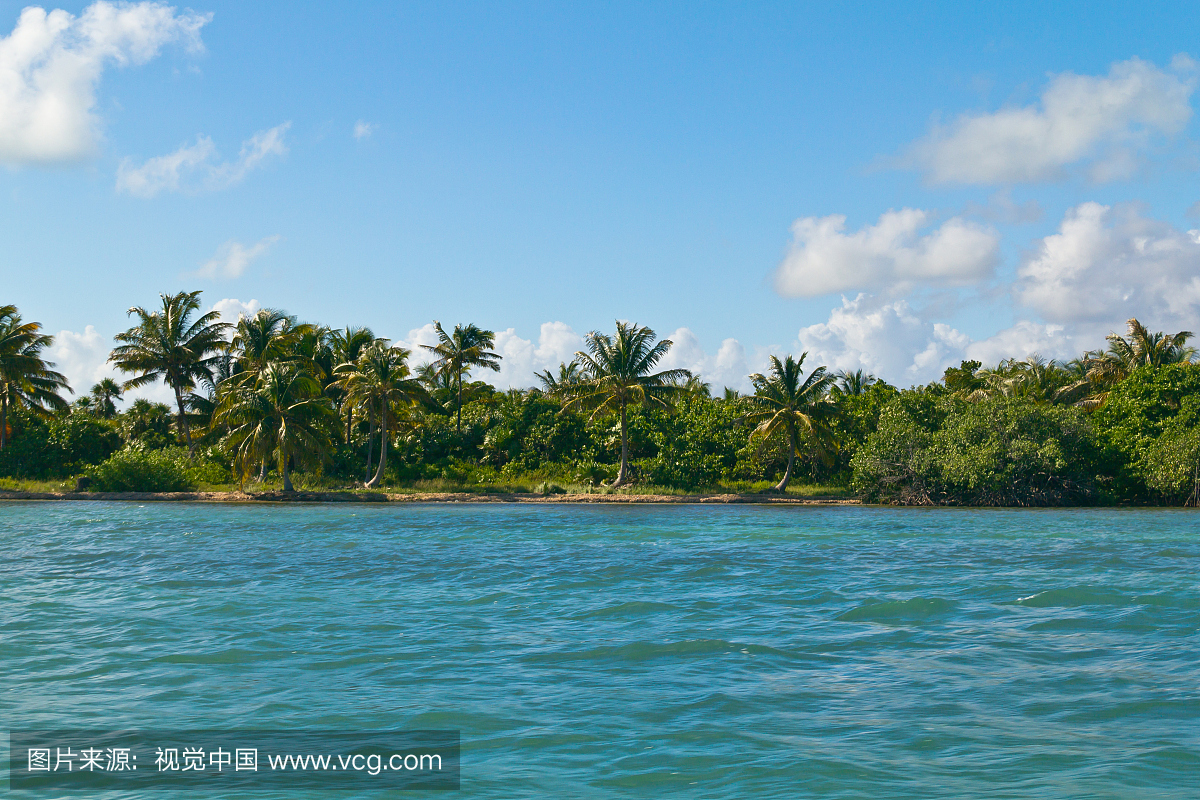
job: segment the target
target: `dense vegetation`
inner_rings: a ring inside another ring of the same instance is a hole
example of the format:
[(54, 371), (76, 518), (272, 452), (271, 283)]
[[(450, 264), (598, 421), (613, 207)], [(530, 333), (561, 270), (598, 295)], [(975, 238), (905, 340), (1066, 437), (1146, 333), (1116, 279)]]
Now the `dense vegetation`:
[[(493, 333), (469, 324), (437, 329), (438, 343), (427, 348), (431, 363), (412, 369), (412, 353), (362, 328), (329, 329), (268, 308), (231, 326), (200, 310), (199, 292), (161, 296), (161, 307), (130, 309), (136, 324), (118, 336), (110, 361), (127, 376), (123, 383), (106, 379), (69, 404), (67, 382), (42, 355), (53, 341), (12, 306), (0, 306), (0, 477), (17, 480), (82, 480), (91, 490), (164, 491), (230, 486), (295, 488), (390, 487), (608, 491), (633, 486), (678, 490), (786, 491), (792, 481), (882, 502), (910, 504), (1035, 505), (1119, 503), (1196, 504), (1200, 494), (1200, 370), (1187, 333), (1154, 334), (1132, 319), (1127, 335), (1109, 335), (1107, 346), (1064, 365), (1033, 356), (988, 367), (970, 360), (948, 370), (939, 382), (901, 390), (861, 373), (832, 373), (799, 357), (772, 358), (768, 373), (749, 376), (754, 394), (713, 393), (699, 375), (657, 367), (672, 345), (644, 327), (618, 322), (615, 334), (592, 333), (574, 361), (540, 375), (538, 388), (499, 391), (471, 373), (500, 366)], [(161, 379), (176, 398), (172, 407), (139, 399), (119, 409), (124, 392)]]

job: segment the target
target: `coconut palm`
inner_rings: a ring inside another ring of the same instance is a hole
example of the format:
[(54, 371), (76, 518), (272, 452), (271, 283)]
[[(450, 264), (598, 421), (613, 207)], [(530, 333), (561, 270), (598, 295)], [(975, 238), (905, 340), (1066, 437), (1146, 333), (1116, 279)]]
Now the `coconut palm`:
[(323, 394), (319, 383), (297, 364), (285, 362), (268, 362), (254, 382), (232, 387), (224, 393), (214, 414), (214, 423), (229, 428), (227, 443), (234, 453), (234, 466), (241, 484), (253, 468), (270, 459), (274, 460), (282, 477), (284, 492), (294, 492), (291, 476), (292, 464), (300, 465), (319, 459), (331, 445), (326, 429), (335, 416), (331, 403)]
[(250, 317), (242, 316), (234, 328), (230, 348), (237, 362), (237, 381), (251, 384), (265, 367), (272, 362), (294, 361), (296, 357), (294, 350), (299, 340), (308, 330), (309, 326), (298, 325), (295, 317), (279, 309), (263, 308)]
[(879, 381), (874, 375), (865, 374), (861, 369), (853, 372), (842, 370), (835, 374), (837, 383), (836, 387), (840, 393), (846, 396), (861, 396), (872, 385)]
[(1190, 362), (1196, 359), (1197, 350), (1185, 344), (1194, 334), (1188, 330), (1172, 334), (1151, 332), (1134, 317), (1127, 321), (1127, 338), (1111, 332), (1106, 338), (1110, 346), (1104, 351), (1088, 351), (1081, 359), (1087, 369), (1084, 381), (1077, 382), (1082, 387), (1092, 388), (1092, 394), (1079, 404), (1093, 410), (1106, 402), (1112, 387), (1140, 367), (1159, 367), (1168, 364)]
[(984, 383), (984, 387), (974, 390), (967, 399), (978, 400), (990, 397), (1021, 398), (1040, 405), (1070, 403), (1077, 401), (1087, 389), (1071, 372), (1054, 360), (1048, 360), (1035, 353), (1022, 360), (1010, 359), (1000, 362), (995, 369), (980, 369), (976, 374)]
[(784, 492), (793, 474), (795, 457), (802, 441), (807, 441), (820, 456), (826, 456), (835, 446), (831, 424), (840, 412), (829, 393), (836, 377), (828, 374), (825, 367), (819, 367), (804, 377), (803, 364), (807, 355), (805, 351), (797, 361), (790, 354), (782, 361), (772, 355), (770, 359), (770, 375), (758, 373), (749, 376), (756, 393), (745, 400), (753, 408), (742, 418), (749, 423), (756, 423), (754, 435), (766, 440), (780, 431), (785, 434), (788, 453), (788, 462), (784, 475), (773, 490)]
[(418, 402), (432, 402), (420, 381), (413, 376), (407, 362), (412, 352), (404, 348), (377, 343), (366, 347), (355, 362), (344, 364), (337, 368), (335, 386), (345, 393), (347, 402), (365, 410), (379, 420), (380, 438), (380, 456), (376, 473), (365, 485), (369, 488), (377, 486), (383, 478), (387, 457), (387, 443), (397, 417), (395, 412)]
[(13, 305), (0, 306), (0, 449), (6, 446), (8, 437), (8, 412), (10, 408), (25, 407), (38, 414), (47, 415), (52, 411), (64, 411), (70, 406), (59, 394), (60, 390), (71, 391), (64, 375), (52, 370), (54, 364), (41, 358), (44, 349), (53, 343), (53, 337), (41, 333), (41, 324), (34, 322), (24, 322), (17, 308)]
[(139, 317), (138, 325), (113, 337), (120, 344), (112, 350), (109, 360), (124, 372), (139, 373), (123, 383), (123, 391), (143, 386), (161, 378), (174, 391), (178, 412), (178, 427), (190, 451), (194, 455), (194, 447), (186, 414), (184, 393), (193, 389), (199, 380), (210, 380), (217, 356), (229, 347), (224, 337), (228, 327), (215, 311), (193, 318), (200, 306), (199, 291), (161, 295), (162, 310), (148, 311), (141, 307), (132, 307), (128, 313)]
[(94, 410), (98, 415), (106, 419), (113, 419), (117, 413), (115, 401), (121, 399), (122, 391), (118, 383), (111, 378), (105, 378), (91, 387), (90, 394)]
[(437, 346), (423, 345), (421, 346), (437, 355), (433, 363), (436, 370), (443, 375), (454, 379), (456, 391), (456, 433), (461, 434), (461, 421), (463, 386), (463, 377), (475, 367), (482, 367), (499, 372), (501, 356), (489, 349), (494, 346), (495, 332), (481, 329), (473, 324), (455, 326), (452, 334), (446, 334), (439, 321), (434, 321), (435, 328), (438, 338)]
[(565, 398), (577, 385), (581, 377), (580, 365), (575, 359), (568, 363), (561, 361), (557, 376), (548, 369), (535, 374), (541, 384), (543, 393), (553, 397)]
[(621, 447), (621, 463), (612, 487), (620, 486), (629, 481), (627, 415), (627, 407), (641, 405), (669, 410), (676, 398), (687, 391), (680, 383), (687, 381), (692, 373), (683, 369), (653, 371), (672, 346), (672, 340), (664, 339), (656, 342), (656, 333), (649, 328), (617, 321), (615, 337), (593, 331), (586, 336), (587, 351), (576, 352), (575, 357), (581, 365), (582, 377), (565, 408), (592, 408), (592, 419), (602, 412), (611, 411), (619, 415)]
[[(365, 348), (373, 344), (383, 343), (387, 341), (377, 338), (369, 327), (346, 327), (345, 329), (332, 331), (328, 336), (333, 355), (334, 366), (332, 376), (334, 380), (333, 390), (344, 397), (344, 393), (336, 388), (337, 377), (336, 372), (338, 366), (356, 362)], [(349, 443), (352, 435), (354, 415), (354, 404), (341, 401), (340, 407), (345, 417), (345, 442)]]

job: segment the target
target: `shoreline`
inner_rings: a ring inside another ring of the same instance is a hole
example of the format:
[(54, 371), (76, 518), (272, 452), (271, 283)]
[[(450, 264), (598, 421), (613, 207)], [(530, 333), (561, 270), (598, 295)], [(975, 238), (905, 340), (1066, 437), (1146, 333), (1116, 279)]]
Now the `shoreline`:
[(811, 498), (758, 494), (639, 495), (635, 494), (556, 494), (415, 492), (411, 493), (361, 492), (267, 492), (254, 494), (242, 492), (188, 492), (166, 493), (136, 492), (43, 492), (0, 490), (0, 501), (89, 501), (239, 503), (363, 503), (376, 504), (399, 503), (506, 503), (551, 504), (641, 503), (650, 504), (769, 504), (823, 506), (838, 505), (862, 505), (857, 498)]

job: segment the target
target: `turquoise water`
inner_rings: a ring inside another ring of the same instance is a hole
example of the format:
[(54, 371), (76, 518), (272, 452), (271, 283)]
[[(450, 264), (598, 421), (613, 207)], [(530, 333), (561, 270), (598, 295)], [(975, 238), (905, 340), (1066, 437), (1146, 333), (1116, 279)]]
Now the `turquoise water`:
[(458, 728), (463, 740), (462, 797), (1195, 798), (1200, 793), (1200, 515), (1160, 510), (893, 510), (870, 508), (444, 505), (388, 507), (61, 503), (0, 503), (0, 728)]

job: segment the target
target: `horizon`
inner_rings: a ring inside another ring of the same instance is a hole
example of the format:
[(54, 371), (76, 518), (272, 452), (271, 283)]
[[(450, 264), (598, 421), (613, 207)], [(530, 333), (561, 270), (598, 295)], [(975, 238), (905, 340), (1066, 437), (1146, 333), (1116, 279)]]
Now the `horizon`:
[[(1200, 244), (1194, 100), (1200, 54), (1186, 40), (1195, 7), (1027, 6), (1017, 13), (941, 5), (920, 9), (610, 7), (373, 5), (334, 10), (216, 3), (190, 10), (159, 4), (65, 3), (38, 9), (0, 3), (0, 155), (7, 184), (7, 300), (57, 338), (50, 354), (78, 393), (115, 370), (104, 362), (131, 306), (153, 306), (160, 293), (202, 289), (205, 306), (230, 315), (269, 306), (330, 326), (362, 325), (419, 353), (434, 319), (492, 328), (504, 360), (497, 387), (533, 385), (533, 373), (569, 359), (589, 330), (609, 331), (614, 318), (636, 321), (677, 342), (666, 366), (690, 368), (715, 385), (742, 389), (770, 354), (810, 352), (810, 363), (868, 372), (899, 386), (929, 382), (963, 359), (1071, 358), (1136, 316), (1153, 330), (1195, 330), (1200, 306)], [(157, 386), (132, 395), (163, 399)]]

